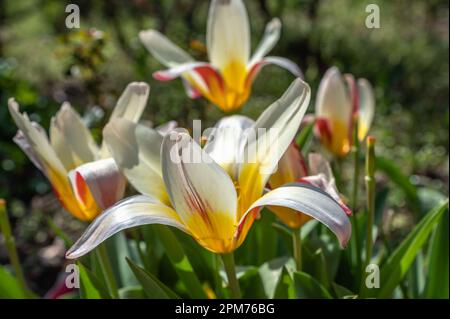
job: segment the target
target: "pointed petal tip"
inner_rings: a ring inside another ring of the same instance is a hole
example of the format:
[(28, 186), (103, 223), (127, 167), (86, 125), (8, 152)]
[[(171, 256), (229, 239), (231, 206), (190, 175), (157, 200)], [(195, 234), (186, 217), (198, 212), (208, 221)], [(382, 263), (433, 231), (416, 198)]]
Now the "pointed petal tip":
[(148, 83), (144, 82), (132, 82), (128, 84), (127, 89), (132, 91), (133, 92), (138, 94), (139, 95), (146, 95), (148, 94), (150, 90), (150, 86)]

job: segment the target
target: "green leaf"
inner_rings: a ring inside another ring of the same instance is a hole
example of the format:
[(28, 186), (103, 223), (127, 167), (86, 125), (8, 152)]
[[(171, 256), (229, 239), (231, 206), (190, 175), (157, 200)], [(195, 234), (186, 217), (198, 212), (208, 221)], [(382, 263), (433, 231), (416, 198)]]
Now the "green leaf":
[(428, 276), (426, 283), (424, 294), (424, 298), (432, 298), (449, 299), (449, 213), (448, 209), (437, 227), (432, 237), (429, 254)]
[(313, 122), (304, 126), (301, 130), (296, 139), (296, 142), (303, 154), (307, 154), (308, 152), (309, 144), (312, 139), (313, 136), (314, 122)]
[(333, 281), (332, 286), (334, 291), (337, 297), (341, 299), (355, 298), (356, 296), (357, 295), (347, 288), (334, 282)]
[(278, 281), (276, 285), (273, 298), (278, 299), (294, 299), (296, 298), (296, 294), (295, 290), (294, 283), (288, 271), (284, 266), (278, 280)]
[(117, 281), (119, 288), (138, 284), (133, 274), (128, 266), (126, 262), (126, 258), (128, 258), (139, 265), (141, 265), (139, 256), (136, 246), (132, 247), (129, 242), (128, 242), (124, 232), (120, 232), (110, 238), (106, 241), (106, 245), (108, 253), (115, 277)]
[(182, 247), (179, 243), (176, 237), (169, 228), (165, 226), (157, 225), (157, 232), (161, 241), (165, 247), (165, 251), (170, 260), (173, 265), (178, 276), (185, 286), (189, 295), (193, 298), (198, 299), (207, 297), (199, 280), (191, 264)]
[(68, 249), (69, 248), (73, 245), (73, 242), (67, 234), (60, 228), (59, 228), (53, 220), (51, 217), (47, 218), (47, 222), (49, 226), (55, 234), (58, 237), (63, 240), (64, 243), (66, 248)]
[(152, 299), (180, 299), (177, 295), (161, 282), (154, 276), (132, 262), (130, 259), (126, 258), (127, 262), (137, 279), (141, 284), (147, 296)]
[(363, 297), (371, 297), (386, 298), (390, 297), (409, 269), (416, 256), (432, 231), (434, 226), (438, 223), (448, 207), (448, 200), (445, 203), (429, 212), (415, 227), (412, 231), (392, 254), (380, 270), (380, 288), (369, 289), (366, 285), (363, 285), (360, 295)]
[(318, 281), (308, 274), (303, 272), (294, 272), (293, 276), (294, 280), (295, 289), (297, 298), (304, 299), (331, 299), (332, 297), (331, 295)]
[(78, 262), (77, 265), (79, 269), (80, 273), (80, 294), (81, 298), (86, 299), (110, 299), (111, 297), (106, 287), (95, 275), (95, 274), (85, 267), (82, 263)]
[(132, 286), (130, 287), (126, 287), (119, 289), (119, 295), (121, 299), (145, 299), (145, 293), (142, 287), (138, 286)]
[(262, 279), (259, 273), (258, 268), (254, 267), (248, 267), (243, 272), (241, 271), (237, 274), (239, 283), (241, 289), (242, 297), (245, 298), (254, 298), (258, 299), (267, 298), (265, 294), (263, 283)]
[(267, 298), (271, 299), (275, 297), (275, 292), (280, 280), (280, 276), (282, 276), (283, 269), (285, 269), (292, 273), (296, 267), (294, 259), (290, 258), (283, 257), (281, 258), (277, 258), (265, 263), (259, 268), (259, 272), (264, 286), (265, 293)]
[(0, 299), (23, 299), (28, 297), (23, 291), (21, 286), (16, 278), (10, 273), (9, 273), (5, 267), (0, 265)]
[(420, 203), (418, 195), (417, 187), (412, 184), (409, 179), (394, 162), (386, 158), (377, 155), (376, 164), (377, 170), (382, 171), (389, 177), (392, 182), (402, 189), (408, 199), (410, 203), (410, 207), (417, 212), (421, 212)]

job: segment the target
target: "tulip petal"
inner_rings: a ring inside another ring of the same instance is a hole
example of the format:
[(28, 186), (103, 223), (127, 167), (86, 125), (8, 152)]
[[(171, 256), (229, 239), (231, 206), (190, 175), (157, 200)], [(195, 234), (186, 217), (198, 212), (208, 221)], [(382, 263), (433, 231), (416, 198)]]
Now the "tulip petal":
[(234, 64), (239, 65), (246, 66), (250, 55), (250, 27), (247, 12), (244, 3), (240, 0), (213, 0), (210, 5), (207, 28), (207, 47), (209, 59), (213, 65), (222, 71)]
[(76, 259), (88, 253), (108, 238), (122, 230), (137, 226), (151, 224), (160, 224), (172, 226), (188, 233), (188, 232), (179, 219), (175, 211), (169, 207), (150, 197), (142, 195), (138, 195), (126, 199), (118, 203), (101, 214), (90, 224), (84, 233), (70, 249), (66, 252), (66, 258), (71, 259)]
[(233, 246), (233, 235), (236, 224), (237, 194), (233, 182), (226, 172), (186, 133), (174, 131), (164, 137), (161, 153), (163, 176), (172, 204), (183, 222), (199, 243), (210, 250), (220, 252), (228, 251)]
[(19, 113), (19, 106), (14, 99), (10, 99), (8, 102), (9, 111), (20, 132), (15, 140), (28, 156), (29, 153), (33, 162), (36, 163), (38, 168), (42, 170), (43, 173), (47, 175), (46, 170), (48, 167), (52, 167), (56, 171), (62, 175), (66, 175), (66, 170), (54, 150), (51, 146), (45, 132), (37, 123), (31, 122), (26, 114)]
[(176, 45), (172, 42), (166, 37), (156, 30), (151, 29), (149, 30), (139, 32), (139, 37), (141, 41), (144, 45), (157, 60), (167, 67), (173, 67), (177, 65), (195, 61), (186, 51), (185, 51)]
[(265, 31), (262, 39), (258, 47), (255, 51), (249, 63), (250, 69), (254, 64), (258, 62), (262, 59), (271, 51), (278, 41), (280, 37), (281, 29), (281, 21), (277, 18), (273, 18), (266, 26)]
[(43, 129), (36, 123), (31, 122), (26, 114), (19, 113), (19, 106), (14, 99), (9, 99), (8, 104), (9, 110), (12, 117), (19, 129), (19, 131), (14, 140), (24, 151), (30, 158), (36, 166), (40, 169), (50, 182), (57, 197), (63, 206), (67, 210), (80, 220), (88, 220), (92, 212), (87, 213), (81, 210), (75, 198), (67, 176), (67, 172), (63, 164), (52, 147)]
[(352, 104), (348, 90), (345, 85), (342, 75), (336, 67), (331, 67), (326, 73), (320, 83), (317, 95), (316, 104), (316, 116), (320, 123), (327, 123), (329, 131), (331, 132), (330, 140), (326, 140), (326, 145), (331, 152), (339, 156), (346, 154), (350, 150), (351, 142), (349, 139), (350, 135), (352, 111)]
[(99, 153), (99, 149), (90, 132), (76, 111), (71, 106), (69, 103), (64, 103), (54, 117), (52, 118), (50, 130), (50, 138), (51, 144), (57, 154), (62, 161), (67, 171), (71, 170), (78, 166), (88, 162), (95, 161), (97, 158)]
[(216, 163), (220, 165), (232, 178), (236, 178), (237, 171), (239, 162), (242, 160), (243, 148), (247, 140), (246, 135), (249, 129), (251, 129), (255, 122), (251, 119), (245, 116), (239, 115), (233, 115), (222, 119), (218, 122), (209, 134), (205, 134), (208, 139), (204, 147), (204, 151), (208, 153)]
[(165, 204), (169, 204), (169, 200), (162, 177), (160, 151), (163, 138), (158, 132), (143, 125), (137, 124), (125, 119), (115, 119), (105, 127), (103, 132), (105, 144), (108, 148), (117, 164), (132, 185), (141, 193), (156, 198)]
[(249, 136), (248, 141), (244, 149), (244, 160), (239, 169), (239, 185), (241, 189), (241, 196), (245, 197), (244, 210), (261, 195), (269, 177), (275, 170), (280, 159), (287, 149), (294, 138), (301, 123), (303, 117), (308, 107), (310, 99), (310, 89), (308, 85), (300, 79), (296, 79), (290, 86), (281, 98), (264, 111), (255, 124), (253, 136)]
[(281, 186), (287, 183), (291, 183), (297, 181), (302, 178), (308, 175), (308, 171), (305, 160), (302, 155), (297, 145), (293, 141), (281, 158), (278, 164), (278, 169), (272, 175), (269, 180), (270, 187), (273, 189)]
[(163, 136), (167, 135), (169, 133), (177, 127), (178, 125), (177, 121), (172, 120), (172, 121), (167, 122), (156, 127), (155, 128), (156, 131)]
[[(78, 167), (72, 171), (68, 173), (75, 193), (78, 198), (81, 198), (85, 190), (78, 187), (80, 185), (87, 185), (97, 205), (103, 210), (112, 206), (123, 197), (126, 185), (126, 181), (116, 164), (113, 158), (108, 158), (85, 164)], [(81, 178), (84, 183), (78, 183)]]
[(123, 118), (129, 120), (133, 122), (138, 122), (146, 106), (150, 91), (150, 87), (147, 83), (143, 82), (132, 82), (127, 86), (125, 90), (120, 97), (110, 117), (110, 121), (116, 118)]
[(329, 163), (321, 154), (315, 153), (310, 153), (308, 159), (309, 159), (310, 175), (300, 179), (301, 182), (305, 182), (321, 189), (328, 193), (336, 202), (338, 202), (347, 215), (351, 215), (352, 213), (350, 209), (345, 205), (340, 196), (336, 185), (335, 180), (331, 167)]
[(359, 91), (359, 108), (358, 112), (359, 116), (359, 127), (358, 137), (361, 141), (365, 138), (369, 130), (373, 120), (375, 109), (375, 99), (372, 87), (369, 82), (365, 79), (359, 79), (357, 83)]
[[(310, 216), (327, 226), (337, 237), (342, 248), (346, 246), (351, 236), (351, 223), (345, 212), (341, 207), (330, 195), (318, 188), (306, 184), (296, 183), (277, 188), (269, 192), (253, 203), (241, 220), (239, 229), (248, 229), (248, 224), (252, 222), (252, 210), (265, 206), (277, 206), (286, 207), (297, 211), (300, 213)], [(237, 236), (239, 237), (243, 235), (238, 233)]]

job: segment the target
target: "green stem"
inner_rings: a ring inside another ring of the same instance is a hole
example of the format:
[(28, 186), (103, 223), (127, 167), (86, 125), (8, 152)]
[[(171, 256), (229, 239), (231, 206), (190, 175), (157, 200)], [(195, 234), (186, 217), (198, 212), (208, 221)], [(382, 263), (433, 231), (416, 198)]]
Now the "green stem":
[(107, 253), (106, 246), (102, 244), (98, 246), (96, 251), (99, 263), (106, 282), (106, 284), (111, 295), (113, 299), (118, 299), (119, 297), (118, 291), (118, 287), (116, 282), (111, 264)]
[(15, 274), (18, 281), (25, 295), (28, 296), (30, 295), (23, 272), (21, 266), (15, 243), (15, 240), (12, 234), (11, 227), (7, 213), (6, 208), (6, 204), (4, 200), (0, 198), (0, 228), (3, 234), (9, 258)]
[(241, 294), (238, 280), (236, 275), (235, 266), (234, 256), (232, 252), (231, 253), (223, 254), (221, 255), (224, 266), (228, 279), (229, 286), (231, 294), (232, 299), (239, 299), (241, 298)]
[(301, 227), (300, 229), (292, 231), (293, 247), (294, 259), (295, 259), (297, 271), (302, 271), (302, 258), (301, 239)]
[(355, 118), (353, 126), (353, 147), (352, 149), (353, 153), (354, 167), (352, 197), (351, 203), (352, 207), (353, 217), (352, 215), (353, 246), (356, 261), (357, 269), (357, 273), (359, 274), (362, 265), (360, 244), (359, 239), (359, 231), (357, 215), (358, 201), (359, 180), (360, 172), (360, 163), (359, 159), (360, 153), (360, 144), (358, 136), (359, 127), (358, 126), (358, 120)]
[(373, 137), (369, 136), (367, 140), (366, 170), (366, 185), (367, 207), (367, 222), (366, 253), (366, 257), (365, 266), (369, 265), (372, 255), (373, 245), (372, 232), (372, 228), (374, 220), (375, 208), (375, 140)]

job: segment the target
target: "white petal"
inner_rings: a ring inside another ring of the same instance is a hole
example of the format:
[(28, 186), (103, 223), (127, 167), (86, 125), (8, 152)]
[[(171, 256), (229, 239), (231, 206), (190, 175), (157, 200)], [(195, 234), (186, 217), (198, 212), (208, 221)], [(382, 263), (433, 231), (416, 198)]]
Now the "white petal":
[(337, 120), (342, 124), (346, 126), (350, 125), (352, 111), (352, 107), (350, 97), (344, 81), (342, 75), (336, 67), (331, 67), (326, 73), (320, 83), (317, 95), (316, 104), (316, 116), (321, 118)]
[(329, 195), (318, 188), (305, 184), (298, 183), (284, 186), (271, 191), (264, 195), (251, 206), (241, 220), (241, 223), (244, 222), (248, 214), (255, 208), (265, 206), (279, 206), (289, 208), (310, 216), (319, 221), (329, 228), (337, 237), (341, 246), (345, 247), (350, 239), (351, 233), (351, 224), (345, 212), (337, 202)]
[(115, 119), (106, 126), (103, 132), (105, 144), (108, 148), (117, 164), (129, 181), (139, 192), (156, 198), (165, 203), (169, 204), (169, 199), (167, 195), (162, 177), (160, 155), (160, 151), (163, 138), (158, 132), (153, 129), (132, 122), (125, 119)]
[(178, 126), (178, 123), (175, 121), (173, 120), (166, 123), (162, 124), (155, 128), (155, 130), (163, 136), (164, 136), (173, 130)]
[(88, 162), (95, 161), (98, 157), (99, 149), (90, 132), (76, 111), (71, 107), (69, 103), (64, 103), (60, 109), (52, 120), (50, 132), (50, 140), (53, 147), (65, 165), (67, 170), (70, 170), (77, 166), (81, 165)]
[(110, 121), (116, 118), (124, 118), (133, 122), (138, 122), (146, 106), (150, 91), (150, 88), (148, 84), (144, 82), (131, 82), (127, 87), (120, 97), (110, 117)]
[(109, 208), (122, 198), (124, 194), (126, 183), (126, 181), (116, 164), (113, 158), (109, 158), (96, 161), (85, 164), (78, 167), (72, 171), (68, 173), (76, 196), (80, 195), (79, 194), (77, 179), (82, 178), (84, 182), (88, 187), (95, 201), (100, 208), (103, 209)]
[(207, 30), (207, 44), (209, 59), (214, 66), (220, 69), (227, 67), (231, 61), (238, 62), (246, 67), (250, 54), (250, 29), (247, 12), (244, 3), (240, 0), (212, 0), (209, 11)]
[(252, 57), (249, 63), (249, 67), (251, 67), (263, 58), (271, 51), (278, 41), (280, 37), (281, 27), (281, 22), (278, 18), (274, 18), (267, 24), (265, 30), (264, 35), (258, 47)]
[[(240, 165), (239, 182), (240, 187), (247, 191), (251, 189), (257, 192), (262, 191), (268, 179), (276, 168), (278, 162), (289, 146), (296, 134), (309, 104), (310, 98), (310, 89), (308, 85), (300, 79), (296, 79), (291, 85), (280, 99), (267, 108), (258, 119), (254, 126), (254, 135), (250, 136), (244, 150), (244, 163)], [(262, 195), (254, 193), (253, 200), (258, 196)], [(255, 180), (258, 176), (261, 178)]]
[(88, 253), (108, 238), (122, 230), (137, 226), (151, 224), (160, 224), (172, 226), (186, 232), (188, 232), (180, 221), (176, 213), (171, 208), (148, 196), (140, 195), (128, 198), (118, 203), (101, 214), (90, 224), (85, 232), (69, 250), (66, 254), (66, 258), (71, 259), (78, 258)]
[(360, 140), (363, 140), (366, 136), (369, 130), (373, 120), (375, 109), (375, 99), (372, 87), (369, 82), (365, 79), (359, 79), (357, 85), (358, 83), (359, 95), (359, 131), (358, 135)]
[(67, 172), (65, 168), (52, 147), (51, 146), (47, 137), (43, 129), (36, 123), (31, 122), (26, 114), (19, 113), (19, 106), (14, 99), (9, 99), (8, 103), (9, 111), (20, 132), (16, 137), (15, 141), (24, 151), (42, 172), (47, 175), (47, 167), (50, 167), (58, 173), (64, 176)]
[[(201, 148), (187, 133), (173, 131), (164, 137), (161, 153), (161, 158), (164, 180), (173, 206), (185, 224), (191, 231), (194, 227), (198, 230), (197, 237), (205, 236), (209, 233), (214, 233), (220, 238), (226, 238), (225, 233), (233, 233), (229, 229), (236, 220), (237, 196), (233, 182), (226, 172), (205, 152)], [(220, 225), (225, 220), (231, 224)], [(201, 234), (202, 229), (205, 233)]]
[(172, 42), (166, 37), (157, 31), (152, 29), (148, 30), (139, 32), (139, 37), (141, 41), (144, 45), (157, 60), (167, 67), (173, 67), (179, 64), (182, 64), (194, 61), (194, 59), (186, 52)]
[(208, 153), (216, 163), (220, 165), (232, 178), (236, 177), (238, 167), (238, 163), (242, 160), (243, 148), (247, 140), (246, 135), (253, 126), (255, 122), (251, 119), (245, 116), (239, 115), (233, 115), (220, 120), (215, 126), (206, 136), (208, 140), (204, 147), (204, 151)]
[(263, 59), (263, 64), (265, 65), (269, 64), (273, 64), (283, 68), (287, 70), (297, 77), (303, 78), (303, 74), (301, 70), (296, 63), (295, 63), (288, 59), (281, 57), (272, 56), (268, 56)]

